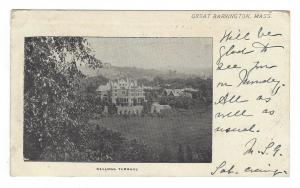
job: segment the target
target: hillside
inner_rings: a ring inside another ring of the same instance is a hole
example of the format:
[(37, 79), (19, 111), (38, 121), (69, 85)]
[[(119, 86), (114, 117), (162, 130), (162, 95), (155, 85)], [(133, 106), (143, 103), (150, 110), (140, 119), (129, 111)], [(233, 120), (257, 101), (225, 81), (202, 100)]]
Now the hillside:
[(89, 74), (90, 77), (97, 76), (101, 75), (102, 76), (108, 79), (116, 79), (120, 77), (128, 77), (134, 79), (146, 79), (151, 80), (156, 77), (160, 77), (164, 79), (180, 78), (185, 79), (185, 78), (198, 77), (211, 77), (210, 70), (199, 71), (195, 70), (194, 69), (193, 74), (181, 73), (177, 72), (173, 70), (164, 70), (146, 69), (134, 67), (125, 67), (109, 66), (111, 67), (107, 67), (91, 71)]

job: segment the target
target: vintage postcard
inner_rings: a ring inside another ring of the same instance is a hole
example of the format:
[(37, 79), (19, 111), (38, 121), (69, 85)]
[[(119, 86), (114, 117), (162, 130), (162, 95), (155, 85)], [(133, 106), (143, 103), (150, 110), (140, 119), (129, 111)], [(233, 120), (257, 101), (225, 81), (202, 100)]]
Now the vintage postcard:
[(289, 11), (132, 11), (13, 10), (11, 14), (11, 176), (268, 176), (272, 177), (289, 176), (289, 82), (290, 24)]

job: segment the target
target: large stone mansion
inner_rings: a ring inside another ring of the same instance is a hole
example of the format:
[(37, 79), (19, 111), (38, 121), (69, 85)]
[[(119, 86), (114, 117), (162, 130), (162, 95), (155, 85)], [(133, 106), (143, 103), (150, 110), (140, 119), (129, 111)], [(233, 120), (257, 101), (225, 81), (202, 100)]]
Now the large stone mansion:
[(103, 85), (100, 85), (96, 90), (100, 97), (102, 101), (107, 101), (118, 106), (137, 106), (142, 104), (145, 100), (145, 95), (144, 90), (142, 85), (138, 85), (137, 81), (126, 78), (127, 79), (119, 79), (115, 81), (110, 80), (107, 84)]

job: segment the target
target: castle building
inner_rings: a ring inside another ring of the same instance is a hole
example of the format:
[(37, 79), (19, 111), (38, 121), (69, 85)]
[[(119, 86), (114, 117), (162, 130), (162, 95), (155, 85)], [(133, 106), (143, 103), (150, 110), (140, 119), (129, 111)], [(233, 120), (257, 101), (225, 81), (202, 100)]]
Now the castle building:
[(132, 106), (141, 105), (145, 100), (145, 95), (144, 91), (143, 86), (138, 85), (137, 81), (136, 80), (132, 80), (127, 78), (128, 79), (119, 79), (116, 81), (111, 81), (111, 80), (105, 85), (101, 85), (97, 88), (96, 92), (98, 93), (102, 101), (107, 101), (118, 106)]

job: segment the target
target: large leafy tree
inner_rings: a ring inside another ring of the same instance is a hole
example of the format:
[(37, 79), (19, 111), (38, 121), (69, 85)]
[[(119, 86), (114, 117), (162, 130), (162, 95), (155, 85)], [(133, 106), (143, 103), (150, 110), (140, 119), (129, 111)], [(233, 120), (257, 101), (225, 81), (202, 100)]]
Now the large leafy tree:
[(93, 68), (101, 67), (102, 63), (92, 54), (92, 51), (86, 39), (81, 37), (25, 37), (25, 43), (24, 90), (24, 157), (30, 160), (41, 160), (46, 159), (66, 160), (69, 158), (80, 158), (81, 145), (85, 144), (81, 138), (82, 130), (81, 125), (83, 116), (77, 116), (88, 107), (85, 105), (78, 105), (76, 94), (80, 81), (84, 76), (79, 69), (79, 66), (87, 66)]

